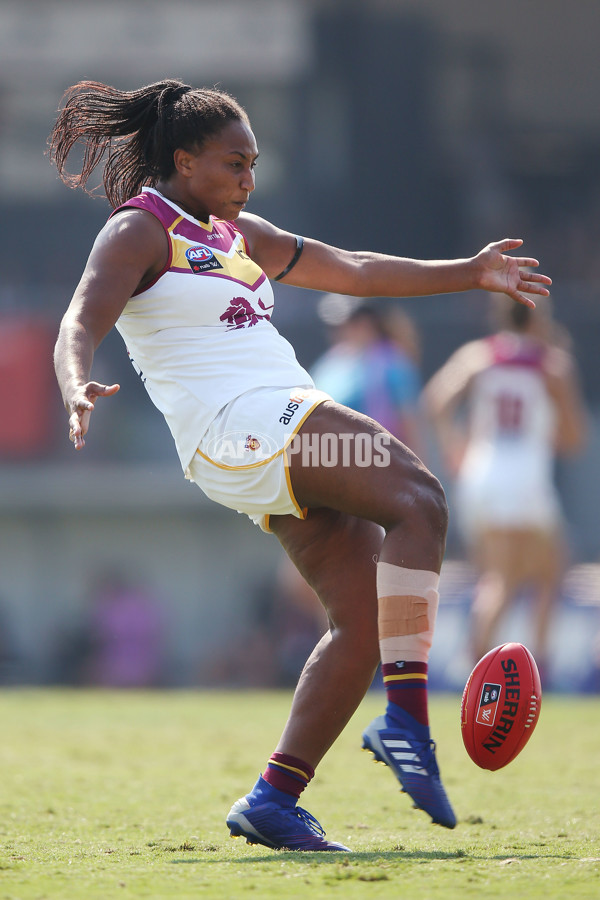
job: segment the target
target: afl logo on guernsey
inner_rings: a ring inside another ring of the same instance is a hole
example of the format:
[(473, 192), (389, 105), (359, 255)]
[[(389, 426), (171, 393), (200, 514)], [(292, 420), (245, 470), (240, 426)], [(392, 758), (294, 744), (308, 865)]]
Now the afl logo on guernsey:
[(202, 245), (198, 245), (187, 249), (185, 255), (194, 273), (201, 273), (210, 270), (223, 268), (214, 256), (213, 251), (207, 247)]

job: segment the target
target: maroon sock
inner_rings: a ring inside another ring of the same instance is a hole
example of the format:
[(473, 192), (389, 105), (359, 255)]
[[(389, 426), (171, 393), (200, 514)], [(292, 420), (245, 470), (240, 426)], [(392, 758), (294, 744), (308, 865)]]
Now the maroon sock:
[(298, 798), (314, 776), (314, 770), (305, 762), (295, 757), (275, 751), (272, 755), (262, 776), (264, 780), (279, 790)]
[(388, 701), (402, 709), (423, 725), (428, 725), (427, 686), (427, 679), (428, 667), (427, 663), (411, 661), (398, 661), (394, 663), (382, 665), (382, 675)]

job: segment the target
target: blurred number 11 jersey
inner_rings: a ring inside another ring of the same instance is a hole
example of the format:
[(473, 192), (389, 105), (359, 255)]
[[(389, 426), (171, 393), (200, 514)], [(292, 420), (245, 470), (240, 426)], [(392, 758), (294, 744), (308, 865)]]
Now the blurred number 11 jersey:
[(540, 528), (546, 532), (557, 527), (561, 517), (559, 498), (554, 483), (554, 469), (556, 416), (554, 404), (546, 386), (543, 363), (548, 346), (534, 338), (509, 332), (502, 332), (487, 339), (491, 365), (476, 374), (470, 387), (468, 443), (458, 476), (456, 497), (463, 529), (468, 536), (484, 528)]

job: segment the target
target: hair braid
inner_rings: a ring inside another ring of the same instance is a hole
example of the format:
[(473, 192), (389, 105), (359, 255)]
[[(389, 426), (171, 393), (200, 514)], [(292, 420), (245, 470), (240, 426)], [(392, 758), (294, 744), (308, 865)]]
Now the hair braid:
[[(246, 113), (236, 100), (225, 92), (194, 88), (177, 80), (165, 80), (128, 92), (94, 81), (82, 81), (68, 89), (63, 96), (63, 105), (48, 140), (50, 158), (56, 165), (60, 178), (72, 188), (80, 187), (91, 195), (95, 191), (87, 189), (88, 180), (104, 157), (103, 180), (105, 194), (112, 206), (116, 207), (139, 192), (143, 186), (155, 184), (160, 178), (168, 178), (174, 171), (173, 153), (179, 147), (189, 150), (200, 149), (205, 141), (233, 120), (248, 121)], [(83, 145), (84, 153), (80, 173), (73, 174), (66, 171), (67, 158), (75, 145)]]

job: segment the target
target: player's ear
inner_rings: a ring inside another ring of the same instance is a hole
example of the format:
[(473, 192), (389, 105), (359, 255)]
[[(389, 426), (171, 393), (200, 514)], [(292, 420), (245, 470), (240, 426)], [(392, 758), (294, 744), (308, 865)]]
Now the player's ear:
[(173, 158), (175, 167), (178, 172), (186, 177), (190, 177), (193, 169), (193, 162), (195, 158), (194, 154), (182, 148), (177, 148), (174, 152)]

